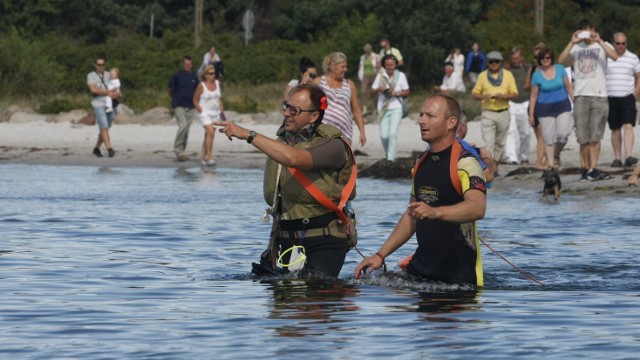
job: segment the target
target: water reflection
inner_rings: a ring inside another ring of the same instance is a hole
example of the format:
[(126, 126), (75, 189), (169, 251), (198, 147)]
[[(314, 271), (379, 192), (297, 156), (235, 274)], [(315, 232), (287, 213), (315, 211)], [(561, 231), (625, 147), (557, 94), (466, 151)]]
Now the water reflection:
[(112, 167), (106, 166), (102, 166), (97, 169), (97, 174), (120, 174), (121, 172), (120, 170), (111, 168)]
[(279, 319), (298, 320), (297, 324), (290, 323), (285, 326), (280, 326), (275, 329), (281, 337), (303, 337), (321, 334), (326, 334), (328, 330), (337, 330), (341, 328), (337, 325), (327, 327), (326, 324), (336, 324), (346, 321), (342, 318), (345, 314), (356, 312), (360, 309), (356, 304), (353, 298), (359, 295), (360, 290), (356, 287), (331, 279), (281, 279), (263, 280), (259, 282), (268, 287), (273, 293), (273, 302), (268, 315), (270, 319)]
[(175, 171), (175, 178), (179, 180), (183, 180), (189, 182), (197, 182), (200, 177), (200, 171), (193, 171), (194, 169), (193, 168), (185, 167), (177, 167)]
[[(444, 292), (440, 293), (426, 292), (419, 292), (419, 300), (412, 305), (417, 306), (415, 311), (423, 313), (426, 315), (436, 315), (462, 312), (477, 309), (478, 299), (480, 292), (472, 291), (457, 291), (453, 292)], [(438, 317), (439, 321), (448, 321), (447, 318)], [(435, 319), (427, 316), (425, 319), (432, 321)], [(457, 323), (460, 319), (448, 319)]]

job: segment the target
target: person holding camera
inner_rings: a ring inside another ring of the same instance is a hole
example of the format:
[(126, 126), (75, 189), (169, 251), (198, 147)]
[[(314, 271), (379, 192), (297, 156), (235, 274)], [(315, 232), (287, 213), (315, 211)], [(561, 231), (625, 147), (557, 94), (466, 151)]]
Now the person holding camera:
[(402, 98), (408, 96), (410, 92), (408, 82), (405, 74), (397, 69), (399, 62), (397, 58), (393, 55), (389, 54), (384, 56), (382, 60), (384, 70), (377, 75), (372, 85), (372, 92), (379, 94), (377, 108), (380, 119), (380, 136), (387, 160), (394, 161), (395, 159), (397, 144), (397, 135), (403, 111), (402, 106)]
[(607, 57), (617, 61), (618, 55), (614, 49), (606, 45), (599, 35), (590, 21), (585, 19), (578, 24), (578, 30), (572, 34), (571, 39), (558, 58), (559, 63), (571, 62), (574, 70), (574, 116), (577, 141), (580, 147), (580, 159), (582, 170), (581, 181), (592, 181), (604, 179), (608, 176), (596, 169), (601, 148), (601, 141), (603, 137), (609, 111), (608, 95), (606, 85), (606, 79)]

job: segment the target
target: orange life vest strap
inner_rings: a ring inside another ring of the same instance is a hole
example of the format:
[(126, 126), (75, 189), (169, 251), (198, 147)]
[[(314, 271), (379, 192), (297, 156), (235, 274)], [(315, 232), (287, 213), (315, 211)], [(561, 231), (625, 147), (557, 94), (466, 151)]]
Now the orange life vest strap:
[[(450, 161), (450, 177), (453, 185), (456, 190), (460, 196), (463, 196), (462, 186), (457, 170), (458, 170), (457, 165), (458, 162), (463, 149), (461, 144), (456, 140), (453, 144)], [(428, 155), (429, 151), (427, 150), (421, 157), (412, 170), (412, 177), (416, 174), (418, 169), (426, 159)]]
[[(339, 204), (337, 205), (330, 199), (313, 183), (304, 175), (302, 171), (290, 167), (286, 167), (294, 177), (305, 189), (312, 197), (327, 209), (334, 211), (345, 227), (349, 227), (349, 222), (346, 215), (343, 210), (355, 187), (357, 175), (357, 166), (354, 161), (349, 179), (341, 194), (341, 198)], [(345, 143), (345, 144), (351, 153), (353, 158), (353, 154), (349, 145)]]

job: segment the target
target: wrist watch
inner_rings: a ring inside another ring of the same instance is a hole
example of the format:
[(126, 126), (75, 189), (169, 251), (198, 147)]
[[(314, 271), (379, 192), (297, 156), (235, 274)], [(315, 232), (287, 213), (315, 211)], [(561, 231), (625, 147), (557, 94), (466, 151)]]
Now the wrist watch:
[(249, 133), (249, 137), (246, 139), (247, 143), (251, 144), (255, 137), (257, 137), (258, 133), (255, 131), (254, 130), (250, 130)]

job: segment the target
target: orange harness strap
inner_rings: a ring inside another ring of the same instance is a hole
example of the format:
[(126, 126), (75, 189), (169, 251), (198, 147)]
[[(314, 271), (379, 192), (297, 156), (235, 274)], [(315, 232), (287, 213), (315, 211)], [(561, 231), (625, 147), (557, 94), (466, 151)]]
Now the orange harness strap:
[[(462, 152), (462, 145), (456, 140), (453, 144), (451, 155), (450, 164), (450, 177), (453, 185), (456, 190), (460, 196), (463, 196), (462, 186), (457, 170), (457, 164), (459, 160), (460, 156)], [(427, 157), (429, 151), (427, 150), (416, 164), (412, 170), (412, 176), (415, 176), (419, 167), (420, 167)]]
[[(350, 225), (346, 215), (343, 210), (355, 187), (357, 175), (357, 166), (354, 161), (349, 179), (346, 185), (342, 190), (341, 199), (338, 205), (337, 205), (330, 199), (313, 183), (304, 175), (302, 171), (289, 167), (287, 168), (294, 177), (305, 189), (313, 198), (326, 208), (334, 211), (343, 224), (346, 230), (346, 234), (350, 234), (349, 230)], [(350, 146), (349, 149), (351, 151)]]

